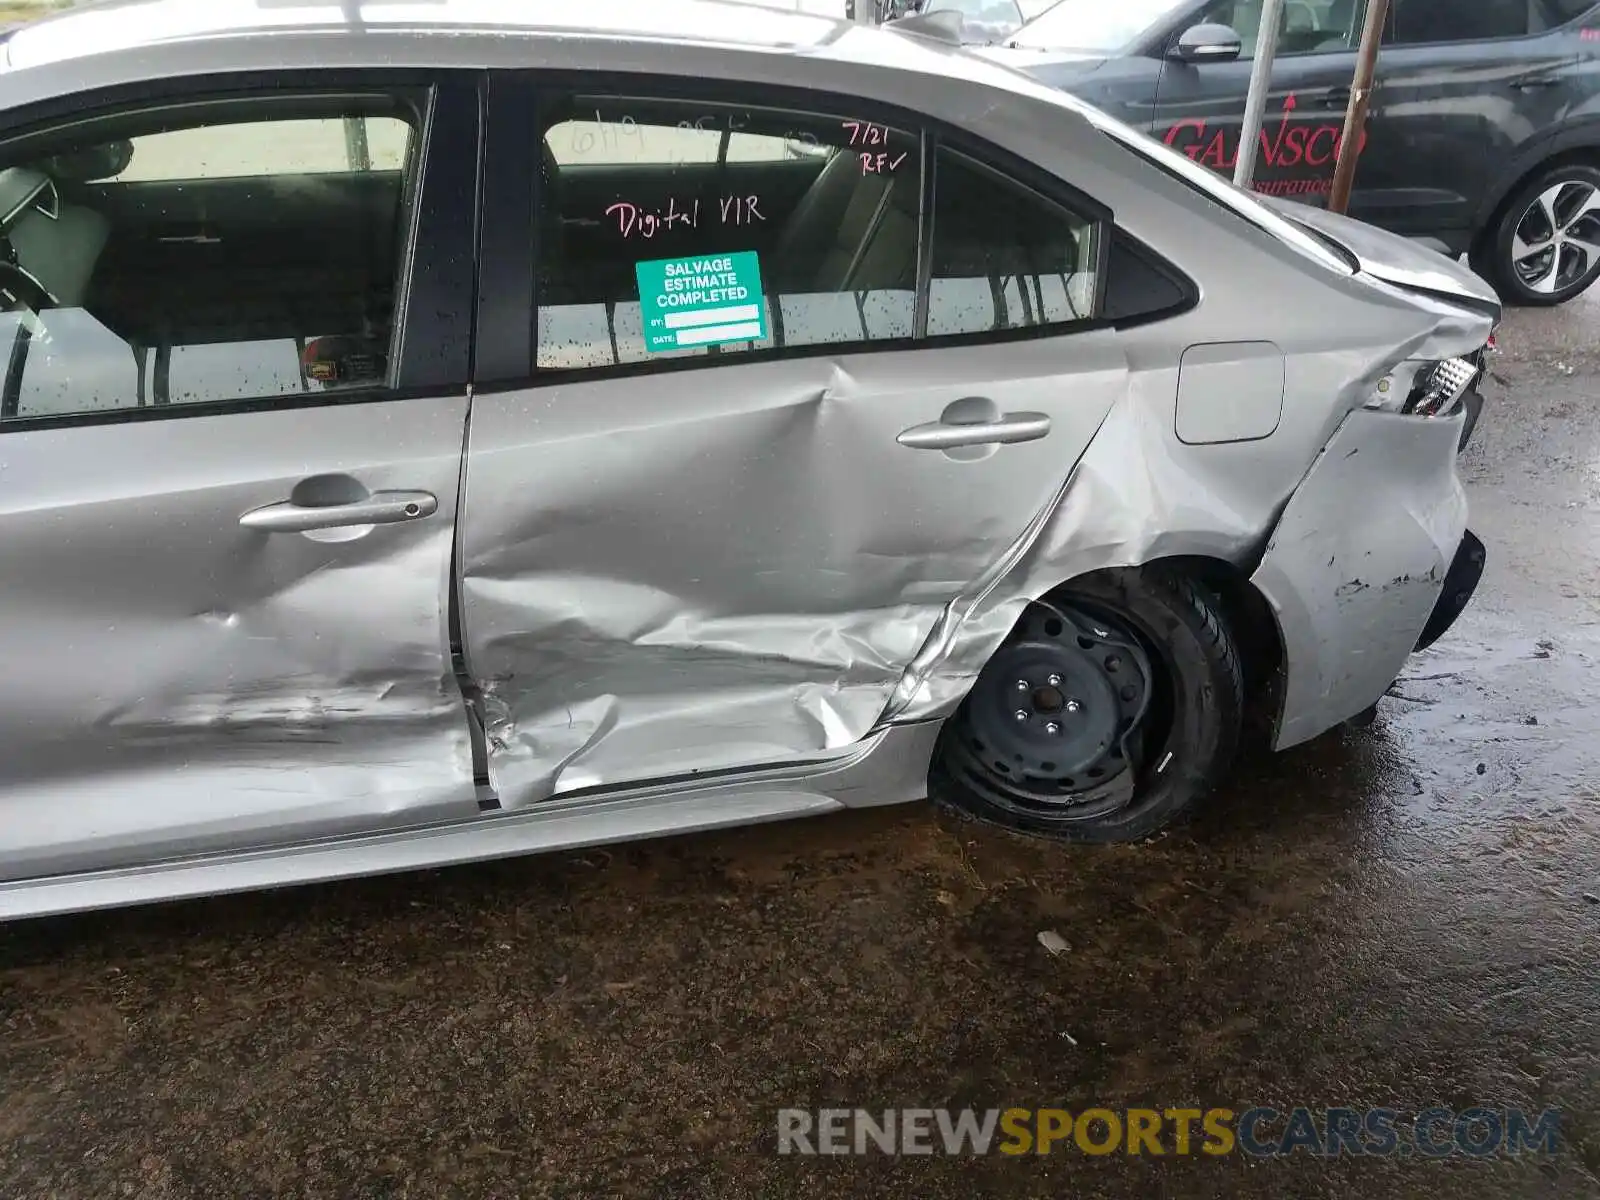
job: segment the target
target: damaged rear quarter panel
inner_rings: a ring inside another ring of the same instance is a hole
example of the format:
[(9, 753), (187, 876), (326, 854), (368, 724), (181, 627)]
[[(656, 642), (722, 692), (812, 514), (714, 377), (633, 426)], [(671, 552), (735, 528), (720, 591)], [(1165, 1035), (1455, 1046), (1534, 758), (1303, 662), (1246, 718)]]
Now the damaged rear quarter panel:
[[(957, 78), (859, 71), (841, 62), (807, 64), (815, 86), (910, 104), (1035, 162), (1111, 208), (1119, 224), (1198, 282), (1199, 307), (1140, 328), (890, 353), (843, 347), (839, 356), (743, 362), (608, 379), (568, 380), (476, 397), (464, 503), (461, 596), (468, 669), (484, 691), (492, 783), (510, 807), (569, 791), (838, 753), (883, 723), (947, 716), (1029, 600), (1086, 571), (1199, 553), (1249, 569), (1322, 446), (1393, 364), (1410, 356), (1463, 351), (1488, 321), (1354, 278), (1330, 253), (1307, 253), (1220, 209), (1043, 97), (1006, 99)], [(1187, 346), (1268, 339), (1285, 353), (1283, 414), (1272, 435), (1248, 444), (1184, 446), (1176, 436), (1176, 367)], [(965, 464), (895, 445), (896, 434), (971, 396), (992, 399), (1001, 411), (1044, 411), (1055, 423), (1051, 436)], [(1289, 647), (1291, 671), (1308, 647)]]
[(1381, 696), (1400, 672), (1440, 594), (1446, 571), (1466, 528), (1466, 500), (1454, 466), (1463, 418), (1423, 419), (1361, 408), (1352, 412), (1321, 455), (1283, 515), (1253, 580), (1275, 610), (1290, 657), (1282, 716), (1275, 743), (1279, 750), (1298, 744), (1363, 711)]

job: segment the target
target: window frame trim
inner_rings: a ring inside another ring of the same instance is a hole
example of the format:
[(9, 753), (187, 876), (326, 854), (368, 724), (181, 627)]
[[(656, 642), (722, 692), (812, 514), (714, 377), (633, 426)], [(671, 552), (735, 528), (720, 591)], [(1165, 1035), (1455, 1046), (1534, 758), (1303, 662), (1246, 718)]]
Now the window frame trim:
[[(0, 423), (0, 436), (59, 428), (460, 396), (470, 383), (476, 271), (460, 272), (461, 255), (473, 252), (480, 172), (481, 70), (380, 68), (297, 68), (277, 71), (240, 71), (137, 82), (55, 97), (0, 114), (0, 153), (11, 146), (117, 116), (207, 103), (272, 106), (342, 99), (386, 99), (404, 104), (416, 119), (412, 156), (415, 165), (402, 194), (400, 256), (396, 263), (394, 328), (389, 350), (390, 374), (384, 383), (341, 391), (303, 391), (282, 395), (110, 408), (58, 414), (6, 416)], [(465, 146), (459, 141), (469, 123), (474, 128)]]
[[(1356, 38), (1357, 44), (1338, 48), (1295, 50), (1276, 50), (1273, 61), (1309, 59), (1341, 54), (1353, 55), (1357, 53), (1368, 0), (1359, 0), (1359, 7), (1355, 16), (1352, 36)], [(1150, 55), (1164, 60), (1169, 58), (1182, 34), (1202, 20), (1207, 9), (1221, 0), (1201, 0), (1187, 19), (1169, 28), (1165, 36), (1152, 46)], [(1249, 55), (1242, 53), (1230, 63), (1250, 63), (1254, 61), (1253, 47)]]
[(1384, 33), (1380, 41), (1380, 50), (1385, 52), (1394, 51), (1407, 52), (1416, 50), (1471, 46), (1499, 46), (1520, 42), (1527, 42), (1570, 34), (1584, 22), (1600, 14), (1600, 0), (1593, 3), (1582, 13), (1546, 29), (1496, 37), (1478, 37), (1420, 42), (1398, 42), (1392, 40), (1397, 27), (1397, 18), (1401, 0), (1390, 0), (1390, 5), (1385, 17)]
[[(919, 202), (916, 298), (911, 336), (868, 341), (837, 341), (679, 358), (649, 358), (627, 363), (564, 368), (538, 367), (539, 259), (521, 299), (505, 293), (506, 280), (485, 274), (479, 309), (492, 306), (498, 322), (507, 322), (512, 308), (523, 307), (528, 350), (525, 371), (513, 372), (510, 364), (521, 361), (521, 335), (501, 333), (505, 345), (479, 346), (479, 361), (497, 368), (474, 373), (473, 390), (491, 393), (803, 358), (944, 349), (1060, 337), (1107, 328), (1113, 324), (1098, 316), (1106, 287), (1105, 268), (1116, 217), (1109, 206), (1038, 166), (951, 124), (895, 104), (828, 91), (741, 80), (704, 80), (647, 71), (633, 72), (516, 68), (490, 70), (488, 129), (515, 127), (515, 115), (497, 111), (509, 96), (535, 92), (534, 136), (513, 156), (497, 141), (495, 153), (485, 154), (484, 214), (479, 251), (487, 257), (514, 242), (516, 235), (506, 222), (525, 213), (537, 237), (542, 188), (529, 210), (500, 194), (519, 178), (538, 177), (539, 143), (553, 100), (578, 95), (635, 95), (653, 100), (776, 109), (816, 115), (852, 117), (869, 112), (873, 121), (918, 134), (922, 155)], [(926, 335), (926, 310), (931, 281), (934, 164), (940, 145), (950, 147), (1007, 182), (1084, 221), (1099, 225), (1094, 317), (1000, 331)]]

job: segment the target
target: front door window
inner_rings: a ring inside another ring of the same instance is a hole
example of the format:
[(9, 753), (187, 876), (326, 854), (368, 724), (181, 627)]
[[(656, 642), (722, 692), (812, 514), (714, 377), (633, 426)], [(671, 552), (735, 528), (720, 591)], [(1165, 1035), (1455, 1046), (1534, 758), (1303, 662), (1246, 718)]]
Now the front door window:
[[(1359, 43), (1361, 27), (1361, 0), (1285, 0), (1276, 52), (1283, 56), (1314, 53), (1327, 53), (1353, 50)], [(1264, 8), (1264, 0), (1219, 0), (1206, 11), (1205, 20), (1231, 27), (1242, 36), (1242, 60), (1254, 59)]]
[(415, 136), (413, 117), (377, 99), (367, 108), (331, 105), (325, 117), (275, 116), (273, 106), (230, 102), (122, 115), (12, 148), (0, 185), (30, 191), (0, 230), (11, 261), (0, 266), (8, 310), (0, 316), (0, 344), (12, 345), (0, 420), (58, 416), (138, 407), (218, 403), (377, 387), (386, 381), (402, 240), (400, 220)]

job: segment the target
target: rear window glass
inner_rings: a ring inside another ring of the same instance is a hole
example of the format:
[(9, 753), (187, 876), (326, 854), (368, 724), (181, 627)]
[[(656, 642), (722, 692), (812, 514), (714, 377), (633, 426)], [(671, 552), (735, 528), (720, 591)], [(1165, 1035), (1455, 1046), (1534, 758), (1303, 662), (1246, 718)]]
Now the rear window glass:
[(1596, 0), (1543, 0), (1547, 7), (1553, 20), (1562, 24), (1580, 17), (1596, 8)]
[(1099, 298), (1102, 223), (946, 146), (926, 164), (924, 133), (875, 114), (832, 115), (784, 107), (589, 94), (547, 102), (548, 121), (541, 131), (536, 366), (548, 370), (591, 369), (819, 346), (869, 346), (946, 336), (984, 336), (1071, 325), (1093, 319)]

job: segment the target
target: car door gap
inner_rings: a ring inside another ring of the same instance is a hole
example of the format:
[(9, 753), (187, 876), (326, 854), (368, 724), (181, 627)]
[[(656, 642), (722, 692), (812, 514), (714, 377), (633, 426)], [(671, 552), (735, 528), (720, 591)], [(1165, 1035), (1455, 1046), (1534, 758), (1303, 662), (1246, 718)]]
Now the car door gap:
[(471, 411), (472, 389), (468, 387), (468, 409), (463, 425), (457, 495), (456, 519), (453, 527), (448, 594), (448, 624), (452, 670), (463, 698), (471, 745), (475, 788), (477, 792), (479, 811), (498, 811), (502, 806), (489, 775), (487, 738), (483, 707), (483, 693), (467, 665), (462, 628), (460, 586), (461, 578), (461, 515), (464, 509), (468, 457), (471, 443)]

